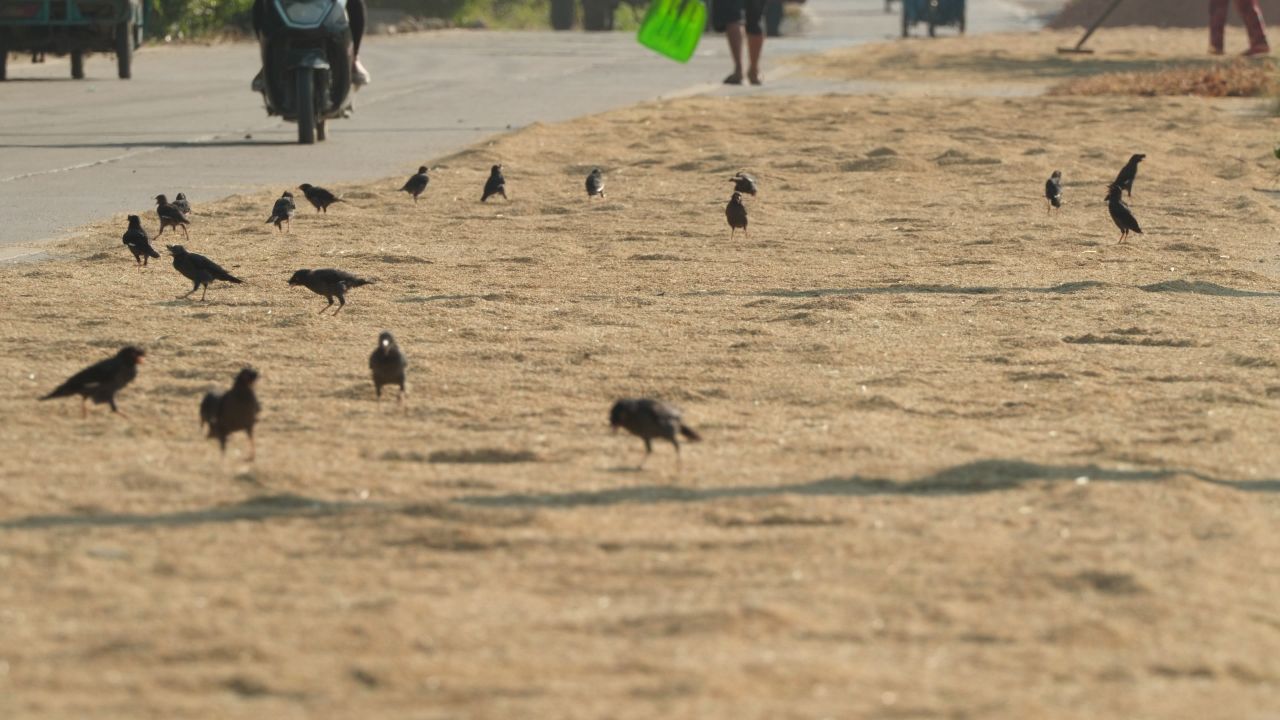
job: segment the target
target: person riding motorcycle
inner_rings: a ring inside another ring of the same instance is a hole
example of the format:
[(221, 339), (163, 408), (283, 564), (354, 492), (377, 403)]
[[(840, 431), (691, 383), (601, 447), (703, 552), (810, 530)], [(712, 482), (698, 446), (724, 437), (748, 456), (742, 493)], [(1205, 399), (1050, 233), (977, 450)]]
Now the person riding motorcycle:
[[(347, 0), (347, 13), (352, 35), (353, 61), (352, 84), (357, 89), (371, 82), (371, 76), (359, 60), (358, 55), (366, 21), (366, 9), (364, 0)], [(252, 22), (255, 35), (260, 38), (264, 21), (263, 16), (265, 12), (264, 0), (254, 0), (252, 11)], [(261, 68), (251, 83), (252, 92), (263, 93), (265, 89), (263, 73)]]

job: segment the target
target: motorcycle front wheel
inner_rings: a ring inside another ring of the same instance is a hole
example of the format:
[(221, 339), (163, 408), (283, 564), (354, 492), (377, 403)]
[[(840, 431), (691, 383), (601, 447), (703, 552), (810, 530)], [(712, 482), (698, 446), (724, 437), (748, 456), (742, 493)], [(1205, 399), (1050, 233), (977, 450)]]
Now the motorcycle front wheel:
[(314, 96), (315, 85), (314, 80), (314, 69), (307, 67), (301, 67), (296, 70), (296, 80), (297, 84), (296, 103), (298, 134), (298, 143), (303, 144), (314, 144), (316, 140), (316, 108)]

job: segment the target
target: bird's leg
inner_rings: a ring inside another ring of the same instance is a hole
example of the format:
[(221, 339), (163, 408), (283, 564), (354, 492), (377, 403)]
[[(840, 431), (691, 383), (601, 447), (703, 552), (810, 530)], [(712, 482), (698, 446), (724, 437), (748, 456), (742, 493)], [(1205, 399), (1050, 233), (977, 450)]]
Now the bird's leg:
[(184, 240), (189, 240), (189, 233), (188, 233), (186, 225), (182, 225), (180, 226), (184, 234)]
[(87, 418), (87, 398), (82, 396), (82, 420)]
[(339, 307), (332, 313), (336, 316), (345, 305), (345, 299), (344, 295), (339, 295), (338, 298), (339, 303)]
[(247, 430), (248, 437), (250, 446), (250, 453), (248, 459), (249, 462), (253, 462), (256, 457), (256, 446), (252, 432), (252, 430)]
[(326, 296), (328, 303), (320, 312), (319, 314), (323, 314), (327, 309), (333, 305), (333, 300), (332, 296)]
[(202, 294), (201, 301), (205, 301), (207, 293), (208, 285), (209, 284), (204, 284)]
[(186, 298), (195, 292), (195, 290), (199, 288), (199, 284), (197, 282), (189, 292), (179, 298)]
[(156, 235), (154, 239), (158, 239), (163, 233), (166, 227), (162, 221), (160, 228)]
[(637, 470), (643, 469), (645, 463), (649, 457), (652, 451), (652, 447), (651, 442), (648, 438), (644, 438), (645, 449), (645, 453), (640, 462), (637, 466)]

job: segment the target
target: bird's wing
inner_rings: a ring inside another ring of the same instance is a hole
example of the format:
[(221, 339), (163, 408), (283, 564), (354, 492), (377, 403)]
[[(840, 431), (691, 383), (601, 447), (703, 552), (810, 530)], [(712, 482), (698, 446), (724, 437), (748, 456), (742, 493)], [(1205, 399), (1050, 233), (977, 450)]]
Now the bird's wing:
[(80, 392), (92, 390), (111, 381), (118, 369), (117, 358), (109, 358), (83, 369), (72, 376), (46, 397), (58, 397)]

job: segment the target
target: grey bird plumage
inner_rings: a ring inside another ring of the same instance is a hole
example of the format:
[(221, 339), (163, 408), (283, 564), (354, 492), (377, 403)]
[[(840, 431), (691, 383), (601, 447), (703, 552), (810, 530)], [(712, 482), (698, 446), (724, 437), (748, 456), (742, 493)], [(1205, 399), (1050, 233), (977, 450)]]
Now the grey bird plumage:
[(136, 215), (128, 215), (128, 227), (122, 237), (122, 243), (128, 247), (135, 259), (135, 263), (142, 266), (146, 266), (149, 258), (160, 258), (159, 254), (152, 246), (145, 230), (142, 226), (140, 217)]
[(360, 278), (347, 272), (330, 268), (322, 269), (301, 269), (295, 272), (288, 281), (289, 286), (303, 286), (315, 293), (323, 296), (328, 300), (328, 304), (320, 311), (321, 315), (334, 304), (334, 298), (338, 300), (339, 306), (334, 312), (335, 316), (345, 305), (345, 295), (347, 290), (369, 284), (373, 281)]
[(736, 192), (756, 196), (758, 191), (756, 179), (752, 176), (744, 172), (740, 172), (728, 179), (734, 183), (734, 188)]
[(400, 190), (411, 194), (415, 203), (417, 202), (419, 197), (427, 188), (430, 181), (427, 166), (420, 166), (417, 173), (410, 177)]
[(212, 260), (202, 255), (188, 252), (182, 245), (170, 245), (166, 247), (173, 257), (173, 267), (185, 277), (193, 282), (193, 288), (181, 297), (187, 297), (203, 286), (201, 301), (205, 299), (209, 285), (216, 280), (220, 280), (236, 284), (241, 284), (242, 280), (234, 276)]
[(291, 192), (285, 191), (280, 198), (276, 200), (273, 206), (270, 217), (266, 220), (264, 224), (269, 224), (274, 223), (278, 230), (284, 232), (282, 225), (288, 225), (291, 231), (291, 219), (296, 209), (296, 205)]
[(595, 168), (587, 175), (585, 183), (585, 187), (589, 198), (597, 196), (605, 198), (604, 185), (604, 180), (602, 172), (599, 168)]
[(400, 388), (396, 399), (401, 402), (405, 394), (405, 388), (407, 361), (391, 333), (384, 330), (380, 335), (378, 345), (371, 354), (369, 360), (369, 366), (375, 388), (376, 398), (380, 401), (383, 385), (395, 385)]
[(172, 203), (172, 205), (180, 210), (184, 215), (188, 215), (192, 212), (191, 207), (187, 198), (183, 192), (178, 192)]
[(157, 204), (157, 214), (160, 224), (160, 229), (156, 236), (157, 240), (167, 227), (179, 228), (183, 231), (184, 239), (189, 237), (187, 226), (190, 221), (180, 209), (168, 202), (166, 196), (162, 194), (155, 197)]
[(702, 437), (683, 421), (681, 411), (667, 403), (647, 398), (639, 399), (621, 399), (615, 402), (610, 411), (610, 425), (614, 432), (621, 428), (642, 439), (645, 446), (645, 455), (641, 462), (641, 467), (652, 451), (652, 441), (657, 438), (669, 441), (675, 448), (678, 459), (680, 450), (679, 436), (691, 441), (700, 441)]
[(1055, 170), (1045, 184), (1045, 196), (1049, 204), (1049, 208), (1047, 212), (1054, 208), (1060, 208), (1062, 204), (1062, 192), (1061, 181), (1062, 175), (1060, 171)]

